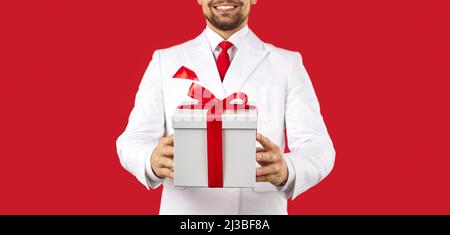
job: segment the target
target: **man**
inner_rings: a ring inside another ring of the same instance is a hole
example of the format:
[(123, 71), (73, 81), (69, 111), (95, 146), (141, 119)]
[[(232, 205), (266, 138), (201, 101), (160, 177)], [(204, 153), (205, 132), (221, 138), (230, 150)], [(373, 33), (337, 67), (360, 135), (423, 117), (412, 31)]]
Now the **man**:
[[(164, 185), (160, 209), (160, 214), (287, 214), (287, 198), (294, 198), (316, 184), (329, 174), (334, 164), (335, 152), (321, 115), (317, 98), (299, 53), (277, 48), (260, 40), (247, 26), (249, 12), (252, 5), (256, 4), (257, 0), (197, 0), (198, 4), (202, 7), (207, 26), (203, 33), (191, 41), (169, 48), (155, 51), (151, 62), (140, 84), (126, 130), (117, 140), (118, 153), (122, 165), (149, 189)], [(174, 187), (173, 141), (171, 115), (179, 104), (187, 99), (187, 93), (192, 81), (172, 78), (182, 65), (197, 73), (200, 84), (221, 100), (237, 91), (245, 92), (258, 108), (258, 134), (256, 140), (261, 146), (256, 149), (256, 188), (184, 188)], [(285, 127), (290, 153), (283, 153), (281, 147), (285, 145), (284, 131)]]

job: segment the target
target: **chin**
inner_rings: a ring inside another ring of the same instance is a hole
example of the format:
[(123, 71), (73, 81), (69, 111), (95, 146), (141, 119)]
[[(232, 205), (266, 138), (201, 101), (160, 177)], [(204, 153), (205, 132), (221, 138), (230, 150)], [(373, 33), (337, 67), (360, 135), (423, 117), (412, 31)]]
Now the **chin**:
[(220, 24), (229, 24), (233, 23), (233, 20), (222, 20), (218, 21)]

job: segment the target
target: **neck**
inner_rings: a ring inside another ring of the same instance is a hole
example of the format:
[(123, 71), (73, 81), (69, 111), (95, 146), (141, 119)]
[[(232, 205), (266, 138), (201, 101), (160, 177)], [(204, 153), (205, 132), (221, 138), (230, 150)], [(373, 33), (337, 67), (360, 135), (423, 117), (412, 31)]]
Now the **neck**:
[(212, 30), (218, 34), (225, 40), (226, 40), (232, 36), (233, 34), (246, 26), (247, 26), (247, 20), (245, 20), (240, 26), (234, 29), (225, 31), (223, 30), (221, 30), (215, 27), (208, 21), (207, 22), (207, 26), (212, 29)]

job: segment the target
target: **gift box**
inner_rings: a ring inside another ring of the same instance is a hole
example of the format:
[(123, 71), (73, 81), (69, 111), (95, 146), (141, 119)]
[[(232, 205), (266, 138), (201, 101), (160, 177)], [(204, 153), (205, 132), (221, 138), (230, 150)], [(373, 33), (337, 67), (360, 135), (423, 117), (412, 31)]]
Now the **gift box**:
[[(234, 94), (223, 100), (213, 98), (202, 104), (182, 104), (177, 108), (172, 116), (172, 121), (174, 132), (174, 186), (190, 187), (231, 188), (255, 187), (255, 173), (257, 114), (256, 108), (247, 104), (247, 96), (240, 92)], [(239, 100), (238, 104), (232, 104), (232, 100)]]

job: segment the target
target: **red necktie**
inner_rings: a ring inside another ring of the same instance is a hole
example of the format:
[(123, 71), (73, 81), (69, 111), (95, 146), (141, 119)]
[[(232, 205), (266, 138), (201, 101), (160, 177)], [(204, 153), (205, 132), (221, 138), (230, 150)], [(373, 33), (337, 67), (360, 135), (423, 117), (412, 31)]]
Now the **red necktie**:
[(227, 50), (233, 46), (233, 45), (231, 42), (227, 41), (222, 41), (219, 45), (221, 49), (221, 51), (218, 57), (216, 62), (219, 73), (222, 81), (223, 81), (226, 73), (230, 65), (230, 58), (227, 51), (229, 51)]

